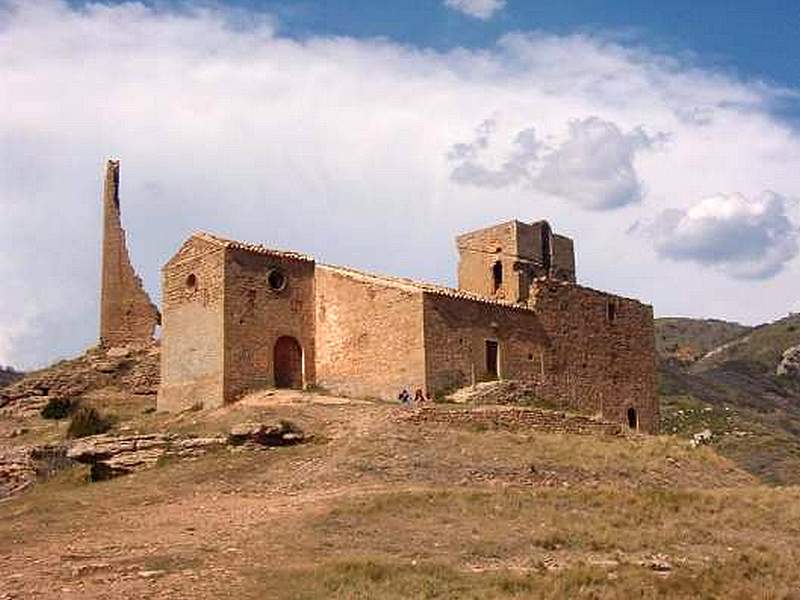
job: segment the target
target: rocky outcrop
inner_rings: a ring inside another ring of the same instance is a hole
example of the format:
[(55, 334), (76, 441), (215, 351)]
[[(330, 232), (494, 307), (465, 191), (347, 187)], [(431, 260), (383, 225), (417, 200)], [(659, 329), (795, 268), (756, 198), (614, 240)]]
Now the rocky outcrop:
[(12, 496), (28, 488), (38, 480), (63, 467), (69, 462), (66, 456), (66, 448), (61, 445), (45, 445), (41, 446), (24, 446), (0, 450), (0, 499)]
[(232, 445), (241, 445), (247, 443), (251, 443), (264, 446), (286, 446), (301, 443), (307, 440), (307, 436), (301, 429), (291, 422), (283, 420), (276, 424), (252, 423), (244, 423), (231, 428), (227, 441)]
[(222, 447), (226, 442), (225, 437), (183, 437), (167, 434), (156, 434), (121, 436), (103, 434), (80, 439), (72, 443), (65, 454), (69, 459), (91, 466), (90, 477), (93, 481), (105, 480), (155, 466), (159, 460), (168, 457), (183, 457), (198, 456), (212, 449)]
[(159, 348), (156, 343), (125, 346), (107, 349), (93, 348), (78, 358), (57, 363), (50, 367), (27, 375), (15, 383), (0, 390), (0, 417), (10, 415), (22, 416), (39, 413), (51, 398), (75, 399), (90, 391), (110, 386), (138, 395), (156, 395), (159, 382)]
[(246, 423), (234, 426), (227, 436), (196, 437), (171, 434), (150, 434), (121, 436), (105, 434), (83, 438), (72, 442), (66, 452), (67, 458), (91, 466), (90, 477), (93, 481), (105, 480), (153, 467), (161, 460), (172, 457), (182, 458), (195, 457), (228, 444), (233, 445), (254, 444), (262, 446), (285, 446), (300, 443), (307, 440), (308, 436), (293, 423), (281, 420), (278, 424)]
[(780, 362), (776, 370), (777, 375), (800, 379), (800, 344), (789, 348), (784, 351)]

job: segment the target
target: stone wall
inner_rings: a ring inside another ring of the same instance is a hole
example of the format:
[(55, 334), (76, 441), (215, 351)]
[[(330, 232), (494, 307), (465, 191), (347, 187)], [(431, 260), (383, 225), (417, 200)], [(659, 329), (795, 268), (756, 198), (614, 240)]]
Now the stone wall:
[(416, 423), (434, 423), (452, 426), (486, 429), (531, 430), (549, 433), (588, 435), (619, 435), (625, 430), (621, 424), (596, 419), (586, 416), (534, 408), (484, 407), (469, 409), (453, 409), (428, 406), (423, 408), (409, 409), (399, 413), (400, 420)]
[(487, 366), (487, 341), (498, 343), (498, 377), (508, 379), (535, 379), (539, 377), (543, 356), (546, 346), (546, 336), (538, 321), (537, 314), (528, 308), (496, 304), (461, 298), (456, 298), (434, 294), (424, 294), (424, 313), (426, 368), (429, 395), (440, 396), (455, 388), (494, 378)]
[(606, 420), (627, 423), (629, 409), (634, 409), (639, 429), (656, 434), (659, 424), (659, 409), (656, 390), (656, 371), (652, 307), (636, 301), (572, 284), (542, 279), (535, 282), (532, 288), (531, 303), (548, 338), (549, 351), (545, 356), (541, 396), (566, 407), (572, 407), (586, 412), (602, 414)]
[(177, 411), (201, 403), (205, 406), (220, 406), (223, 402), (223, 321), (223, 302), (225, 249), (211, 241), (193, 235), (164, 267), (162, 273), (162, 305), (163, 315), (161, 377), (158, 399), (158, 410)]
[[(538, 277), (546, 277), (575, 283), (575, 263), (573, 242), (570, 238), (553, 233), (546, 220), (530, 224), (515, 220), (458, 236), (456, 240), (459, 253), (458, 282), (459, 289), (485, 296), (515, 302), (524, 302), (528, 300), (530, 284)], [(493, 270), (498, 263), (502, 267), (502, 282), (497, 290)]]
[[(458, 274), (458, 288), (487, 297), (509, 300), (513, 302), (520, 298), (525, 287), (520, 274), (514, 267), (517, 257), (516, 224), (513, 221), (458, 236), (456, 240), (459, 253)], [(502, 267), (502, 283), (499, 288), (495, 289), (492, 271), (494, 265), (499, 262)]]
[(576, 283), (576, 269), (573, 240), (565, 236), (557, 234), (552, 235), (553, 253), (551, 267), (551, 277), (557, 279)]
[(349, 270), (318, 265), (316, 270), (317, 320), (317, 380), (319, 385), (333, 392), (349, 396), (394, 399), (402, 388), (407, 388), (412, 394), (416, 388), (425, 388), (425, 364), (422, 325), (422, 293), (417, 289)]
[(160, 320), (158, 309), (153, 305), (143, 287), (142, 282), (133, 269), (126, 244), (126, 236), (121, 224), (119, 193), (119, 161), (108, 161), (106, 171), (103, 199), (103, 230), (100, 317), (100, 344), (106, 346), (118, 346), (136, 342), (146, 343), (152, 340), (155, 328)]
[[(309, 259), (230, 248), (225, 265), (225, 400), (232, 401), (249, 390), (276, 385), (275, 350), (279, 337), (293, 338), (300, 346), (296, 364), (291, 365), (300, 372), (300, 377), (294, 378), (295, 386), (302, 387), (315, 382), (315, 264)], [(288, 365), (280, 364), (284, 370)]]

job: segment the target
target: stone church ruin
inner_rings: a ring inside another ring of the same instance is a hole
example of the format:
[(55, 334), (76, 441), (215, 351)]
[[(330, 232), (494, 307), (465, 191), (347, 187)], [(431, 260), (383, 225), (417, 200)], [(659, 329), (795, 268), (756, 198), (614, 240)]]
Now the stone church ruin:
[[(420, 390), (437, 399), (458, 388), (493, 380), (521, 380), (532, 386), (537, 396), (565, 409), (578, 410), (646, 432), (658, 432), (658, 407), (652, 306), (577, 284), (573, 240), (553, 232), (546, 220), (528, 224), (514, 220), (457, 236), (458, 284), (457, 289), (318, 263), (313, 257), (198, 232), (190, 236), (162, 269), (161, 381), (158, 393), (158, 410), (179, 411), (199, 404), (218, 407), (260, 387), (321, 388), (340, 395), (394, 400), (401, 389)], [(159, 316), (132, 269), (119, 220), (118, 163), (110, 162), (106, 179), (101, 324), (101, 342), (111, 345), (151, 338)]]

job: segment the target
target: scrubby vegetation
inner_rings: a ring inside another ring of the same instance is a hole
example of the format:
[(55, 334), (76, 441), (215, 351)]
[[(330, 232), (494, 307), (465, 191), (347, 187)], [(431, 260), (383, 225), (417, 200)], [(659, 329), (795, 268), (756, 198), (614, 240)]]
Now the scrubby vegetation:
[[(800, 315), (794, 314), (770, 324), (749, 328), (733, 323), (684, 319), (657, 319), (656, 324), (660, 374), (659, 392), (662, 400), (662, 431), (688, 437), (706, 428), (712, 431), (714, 448), (765, 481), (774, 484), (800, 484), (800, 381), (789, 377), (778, 377), (775, 370), (786, 348), (800, 344)], [(693, 348), (692, 352), (674, 350), (675, 343), (680, 348)]]
[(47, 401), (46, 405), (42, 408), (41, 413), (42, 418), (57, 420), (64, 419), (70, 416), (77, 408), (79, 404), (79, 400), (70, 398), (56, 397), (52, 397)]
[(24, 373), (18, 371), (12, 367), (8, 366), (4, 366), (0, 365), (0, 388), (9, 385), (23, 377)]
[(71, 418), (66, 434), (67, 438), (80, 438), (107, 432), (113, 425), (113, 419), (105, 415), (95, 408), (91, 406), (79, 406), (75, 411)]

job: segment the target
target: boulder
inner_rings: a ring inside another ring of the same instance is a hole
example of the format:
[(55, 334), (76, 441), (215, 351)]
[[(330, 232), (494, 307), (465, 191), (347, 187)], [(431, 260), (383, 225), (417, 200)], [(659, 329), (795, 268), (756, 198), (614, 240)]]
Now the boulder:
[(795, 378), (800, 379), (800, 344), (789, 348), (784, 351), (780, 362), (776, 370), (778, 376), (794, 377)]
[(252, 443), (264, 446), (284, 446), (297, 444), (306, 441), (307, 437), (301, 429), (291, 422), (282, 420), (276, 424), (254, 423), (242, 423), (231, 428), (228, 437), (228, 443), (232, 445), (241, 445), (247, 443)]
[(693, 434), (691, 442), (692, 446), (695, 447), (702, 445), (707, 445), (711, 443), (713, 436), (711, 429), (705, 429), (697, 433)]

